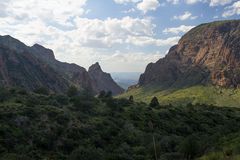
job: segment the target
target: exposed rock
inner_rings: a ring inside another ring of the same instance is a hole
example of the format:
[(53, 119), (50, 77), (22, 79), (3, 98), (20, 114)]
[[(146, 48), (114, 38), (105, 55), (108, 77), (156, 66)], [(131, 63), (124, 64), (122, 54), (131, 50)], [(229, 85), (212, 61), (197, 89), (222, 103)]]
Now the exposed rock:
[(32, 53), (39, 59), (50, 66), (51, 67), (57, 72), (61, 75), (66, 79), (73, 85), (81, 89), (83, 89), (96, 93), (95, 89), (94, 91), (92, 85), (94, 84), (91, 84), (91, 80), (89, 75), (85, 68), (79, 66), (75, 64), (72, 64), (61, 62), (55, 59), (55, 57), (53, 51), (42, 46), (37, 44), (36, 44), (30, 48), (34, 51)]
[(51, 92), (65, 92), (69, 87), (73, 85), (81, 89), (87, 90), (95, 94), (96, 94), (101, 90), (111, 91), (115, 94), (121, 93), (122, 89), (113, 81), (110, 75), (103, 72), (99, 66), (100, 69), (97, 69), (91, 66), (90, 75), (86, 70), (86, 69), (75, 64), (71, 64), (58, 61), (55, 58), (53, 51), (42, 46), (38, 44), (36, 44), (31, 47), (27, 46), (18, 40), (13, 38), (10, 36), (0, 36), (0, 86), (9, 87), (22, 87), (28, 90), (33, 90), (42, 87), (48, 88)]
[(177, 45), (171, 48), (166, 56), (155, 63), (150, 63), (147, 67), (145, 73), (140, 76), (139, 85), (157, 84), (166, 87), (181, 87), (199, 84), (211, 84), (226, 87), (238, 87), (240, 83), (240, 20), (233, 20), (231, 21), (222, 21), (204, 24), (194, 28), (182, 37)]
[(116, 95), (124, 92), (124, 89), (123, 89), (114, 81), (109, 73), (107, 73), (103, 72), (98, 62), (89, 67), (89, 68), (88, 72), (91, 78), (94, 85), (94, 91), (95, 89), (98, 93), (99, 92), (103, 90), (107, 92), (108, 91), (110, 91), (114, 94), (112, 95)]
[(53, 91), (60, 92), (68, 88), (68, 82), (60, 75), (50, 67), (39, 60), (32, 54), (29, 48), (19, 41), (9, 36), (0, 36), (0, 85), (6, 87), (11, 87), (15, 86), (19, 87), (23, 87), (29, 90), (32, 90), (43, 86)]

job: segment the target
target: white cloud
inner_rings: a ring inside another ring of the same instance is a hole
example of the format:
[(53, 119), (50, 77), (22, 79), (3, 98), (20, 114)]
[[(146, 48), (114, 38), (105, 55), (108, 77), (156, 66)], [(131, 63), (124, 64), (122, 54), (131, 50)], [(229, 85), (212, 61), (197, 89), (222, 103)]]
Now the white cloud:
[(127, 44), (127, 37), (152, 37), (155, 26), (156, 25), (152, 24), (151, 19), (143, 19), (127, 17), (125, 17), (121, 19), (117, 19), (115, 18), (113, 19), (109, 18), (105, 20), (94, 19), (80, 18), (76, 18), (75, 21), (76, 24), (78, 29), (74, 30), (74, 34), (81, 35), (78, 39), (80, 39), (78, 41), (83, 45), (88, 45), (98, 47), (110, 47), (115, 44)]
[(184, 1), (188, 4), (194, 4), (199, 2), (203, 2), (203, 0), (186, 0)]
[(115, 2), (119, 4), (124, 4), (132, 2), (130, 3), (136, 3), (142, 0), (114, 0)]
[(167, 2), (168, 2), (175, 5), (178, 4), (179, 4), (179, 0), (167, 0)]
[[(164, 56), (165, 55), (158, 52), (153, 53), (137, 52), (127, 52), (115, 51), (114, 54), (111, 55), (107, 54), (97, 58), (100, 62), (101, 65), (103, 65), (103, 69), (106, 68), (111, 68), (110, 72), (116, 72), (127, 71), (129, 72), (134, 71), (143, 72), (146, 66), (149, 62), (154, 62), (158, 60), (160, 58)], [(118, 70), (120, 69), (116, 67), (118, 66), (121, 66), (121, 70)], [(134, 66), (133, 64), (134, 61)]]
[[(151, 18), (134, 18), (130, 17), (101, 19), (92, 19), (84, 18), (82, 17), (90, 11), (85, 6), (87, 0), (68, 0), (64, 1), (58, 0), (44, 0), (40, 1), (36, 0), (10, 0), (8, 1), (0, 1), (0, 6), (4, 6), (5, 9), (0, 11), (0, 35), (4, 35), (8, 34), (22, 41), (28, 45), (32, 45), (35, 43), (39, 43), (54, 50), (57, 59), (68, 62), (73, 62), (85, 67), (87, 67), (97, 61), (103, 61), (102, 65), (107, 67), (105, 69), (114, 71), (122, 71), (132, 69), (132, 71), (142, 71), (148, 62), (155, 61), (159, 58), (160, 53), (154, 53), (150, 54), (146, 48), (154, 46), (163, 46), (168, 47), (177, 43), (180, 38), (177, 36), (164, 39), (156, 37), (155, 32), (156, 26)], [(144, 52), (139, 53), (139, 50), (144, 50)], [(115, 52), (115, 50), (119, 50), (119, 52)], [(137, 5), (137, 0), (135, 2)]]
[(190, 5), (198, 3), (199, 2), (206, 3), (210, 4), (208, 5), (212, 7), (219, 6), (223, 6), (232, 2), (234, 0), (185, 0), (186, 5), (187, 4), (191, 4)]
[(123, 11), (123, 13), (128, 14), (126, 13), (131, 13), (137, 11), (133, 8), (131, 8), (131, 9)]
[(149, 37), (128, 37), (128, 42), (133, 44), (137, 46), (145, 46), (149, 45), (160, 46), (171, 46), (177, 44), (180, 38), (179, 36), (175, 37), (171, 37), (166, 39), (156, 39)]
[[(135, 3), (136, 5), (136, 9), (140, 10), (140, 11), (144, 12), (144, 14), (151, 10), (156, 10), (159, 6), (164, 5), (162, 4), (160, 5), (159, 1), (157, 0), (113, 0), (116, 2), (114, 3), (120, 4)], [(127, 11), (124, 11), (124, 13), (134, 12), (133, 11), (133, 9), (131, 9)], [(173, 1), (177, 1), (179, 0), (175, 0)]]
[(146, 13), (151, 10), (155, 10), (160, 6), (160, 2), (159, 4), (158, 0), (143, 0), (143, 1), (137, 4), (137, 8), (145, 13)]
[[(53, 0), (49, 1), (49, 0), (17, 0), (19, 1), (12, 0), (8, 0), (6, 4), (5, 0), (5, 5), (6, 9), (5, 10), (7, 15), (13, 17), (22, 21), (22, 20), (29, 19), (33, 20), (34, 19), (40, 19), (44, 21), (49, 20), (49, 17), (51, 17), (51, 20), (62, 25), (69, 25), (68, 21), (71, 17), (75, 16), (79, 16), (83, 15), (84, 11), (83, 7), (86, 3), (87, 0), (63, 0), (65, 1)], [(4, 3), (0, 2), (1, 4)]]
[(210, 0), (210, 4), (209, 5), (213, 7), (214, 6), (224, 5), (228, 4), (232, 2), (232, 0)]
[(236, 15), (240, 15), (240, 1), (238, 1), (234, 3), (230, 6), (226, 7), (224, 13), (223, 11), (222, 17), (224, 17), (224, 18), (232, 16), (236, 14)]
[(173, 19), (180, 20), (184, 21), (183, 20), (191, 19), (192, 20), (197, 18), (197, 16), (192, 16), (192, 13), (191, 13), (187, 11), (182, 14), (183, 15), (174, 16)]
[(163, 32), (164, 33), (172, 33), (174, 34), (185, 33), (187, 32), (196, 26), (190, 26), (182, 25), (178, 27), (168, 28), (164, 29)]

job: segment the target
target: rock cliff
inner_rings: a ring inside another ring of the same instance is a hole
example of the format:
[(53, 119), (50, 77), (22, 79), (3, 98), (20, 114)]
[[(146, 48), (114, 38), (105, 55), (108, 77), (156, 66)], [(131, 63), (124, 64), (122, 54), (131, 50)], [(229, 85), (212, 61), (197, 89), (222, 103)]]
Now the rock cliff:
[(240, 20), (232, 20), (230, 21), (221, 21), (203, 24), (194, 28), (187, 33), (180, 39), (179, 43), (171, 48), (166, 56), (155, 63), (150, 63), (147, 67), (144, 73), (140, 76), (139, 83), (140, 86), (155, 84), (165, 87), (179, 87), (190, 86), (200, 84), (210, 84), (225, 87), (240, 87)]
[(124, 89), (123, 89), (114, 81), (109, 73), (107, 73), (103, 72), (98, 62), (89, 67), (89, 68), (88, 72), (93, 82), (92, 84), (94, 84), (94, 90), (97, 90), (99, 92), (103, 90), (107, 92), (108, 91), (110, 91), (114, 94), (112, 95), (116, 95), (124, 92)]
[(75, 64), (71, 64), (58, 61), (55, 58), (53, 51), (42, 46), (38, 44), (36, 44), (31, 47), (26, 46), (25, 44), (14, 38), (10, 36), (0, 36), (0, 86), (7, 87), (22, 87), (28, 90), (32, 90), (36, 89), (40, 87), (48, 88), (51, 92), (65, 92), (69, 87), (73, 85), (80, 89), (87, 90), (95, 94), (102, 90), (111, 91), (115, 94), (119, 94), (123, 91), (112, 79), (110, 75), (102, 71), (99, 65), (98, 66), (100, 69), (96, 69), (96, 64), (90, 67), (89, 73), (82, 67)]

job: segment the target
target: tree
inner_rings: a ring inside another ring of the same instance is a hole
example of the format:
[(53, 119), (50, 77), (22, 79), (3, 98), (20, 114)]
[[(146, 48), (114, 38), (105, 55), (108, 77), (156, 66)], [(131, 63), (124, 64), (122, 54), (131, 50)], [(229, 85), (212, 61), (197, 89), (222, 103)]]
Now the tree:
[(159, 106), (159, 102), (157, 98), (158, 97), (153, 97), (153, 98), (150, 103), (149, 105), (151, 108), (155, 108)]
[(68, 159), (69, 160), (94, 160), (103, 159), (102, 152), (101, 150), (94, 147), (88, 146), (84, 147), (80, 147), (72, 152)]
[(199, 151), (199, 144), (197, 140), (194, 136), (190, 136), (186, 138), (180, 146), (180, 150), (182, 154), (183, 152), (184, 158), (186, 158), (187, 160), (191, 160), (195, 158)]
[(106, 98), (112, 98), (112, 92), (110, 91), (109, 90), (106, 94)]
[(78, 89), (74, 86), (72, 86), (68, 89), (67, 94), (69, 97), (73, 97), (78, 95)]
[(0, 102), (2, 102), (8, 99), (9, 95), (9, 93), (7, 89), (1, 88), (0, 89)]
[(34, 92), (38, 94), (47, 95), (49, 95), (49, 90), (47, 88), (43, 87), (40, 87), (34, 90)]
[(105, 97), (106, 96), (106, 92), (103, 90), (99, 92), (98, 98), (100, 98), (100, 99)]
[(134, 97), (131, 95), (129, 98), (129, 102), (132, 103), (134, 102)]

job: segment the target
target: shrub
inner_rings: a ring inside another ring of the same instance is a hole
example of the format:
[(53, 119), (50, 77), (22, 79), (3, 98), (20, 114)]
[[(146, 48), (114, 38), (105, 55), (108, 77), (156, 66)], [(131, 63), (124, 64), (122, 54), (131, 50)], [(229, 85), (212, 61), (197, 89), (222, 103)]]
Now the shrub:
[(69, 97), (73, 97), (78, 95), (78, 89), (74, 86), (72, 86), (68, 89), (67, 94)]
[(47, 95), (49, 95), (49, 90), (47, 88), (43, 87), (40, 87), (34, 90), (34, 92), (38, 94)]
[(7, 89), (1, 88), (0, 89), (0, 102), (2, 102), (8, 99), (10, 95)]
[(101, 150), (98, 149), (94, 147), (85, 146), (87, 147), (80, 147), (72, 152), (68, 159), (69, 160), (102, 160), (103, 158)]
[(186, 160), (191, 160), (195, 158), (199, 152), (199, 144), (195, 137), (194, 136), (190, 136), (188, 137), (184, 140), (180, 146), (180, 151), (184, 156), (184, 158), (188, 159)]
[(159, 102), (157, 98), (158, 97), (153, 97), (153, 98), (150, 103), (149, 105), (151, 108), (155, 108), (159, 106)]

